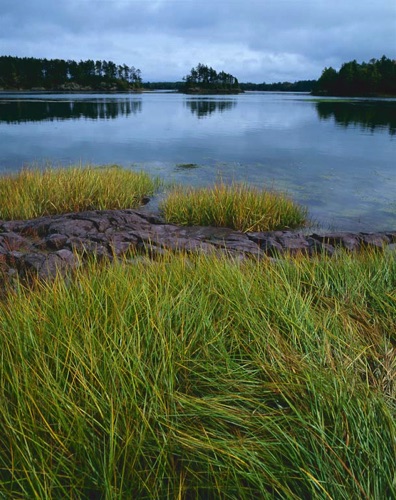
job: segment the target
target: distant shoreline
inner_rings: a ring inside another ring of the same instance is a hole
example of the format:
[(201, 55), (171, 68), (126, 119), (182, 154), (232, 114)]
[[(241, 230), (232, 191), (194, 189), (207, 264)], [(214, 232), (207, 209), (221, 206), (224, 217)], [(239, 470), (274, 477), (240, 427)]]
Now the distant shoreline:
[(240, 88), (236, 89), (218, 89), (198, 88), (193, 88), (189, 89), (181, 89), (177, 92), (190, 95), (200, 95), (204, 94), (217, 95), (234, 95), (246, 92)]

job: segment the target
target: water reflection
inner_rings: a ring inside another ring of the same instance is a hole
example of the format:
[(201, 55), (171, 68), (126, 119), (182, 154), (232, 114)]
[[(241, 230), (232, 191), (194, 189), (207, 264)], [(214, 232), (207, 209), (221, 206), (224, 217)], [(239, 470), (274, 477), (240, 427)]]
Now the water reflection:
[(217, 100), (195, 99), (185, 101), (185, 105), (190, 109), (191, 113), (199, 118), (207, 117), (216, 112), (222, 113), (225, 111), (233, 109), (237, 104), (236, 100)]
[(92, 95), (84, 94), (60, 95), (0, 94), (0, 173), (17, 171), (24, 165), (47, 165), (49, 161), (55, 165), (86, 164), (115, 164), (141, 169), (170, 183), (203, 186), (222, 178), (225, 182), (244, 181), (262, 187), (273, 187), (287, 192), (298, 202), (308, 207), (312, 219), (326, 229), (353, 231), (393, 230), (396, 226), (395, 198), (396, 180), (394, 161), (396, 142), (396, 99), (391, 102), (381, 100), (333, 99), (313, 100), (309, 95), (258, 93), (247, 93), (236, 96), (187, 96), (175, 93), (144, 93), (140, 95)]
[(396, 135), (396, 101), (363, 101), (340, 102), (327, 101), (316, 103), (316, 109), (320, 118), (327, 120), (333, 118), (337, 124), (347, 127), (351, 125), (360, 125), (363, 129), (373, 131), (379, 128), (388, 128), (390, 135)]
[(141, 113), (142, 109), (142, 100), (120, 99), (115, 100), (99, 99), (94, 100), (70, 100), (66, 101), (32, 100), (14, 100), (0, 101), (0, 122), (11, 123), (32, 122), (75, 119), (84, 118), (96, 120), (102, 120), (115, 119), (121, 116), (128, 116), (134, 114)]

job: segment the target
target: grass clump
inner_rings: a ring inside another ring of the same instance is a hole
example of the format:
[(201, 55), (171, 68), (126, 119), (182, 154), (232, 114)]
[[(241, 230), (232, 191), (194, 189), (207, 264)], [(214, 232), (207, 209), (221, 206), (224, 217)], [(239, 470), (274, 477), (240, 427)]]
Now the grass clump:
[(221, 182), (210, 188), (191, 188), (177, 187), (171, 191), (160, 207), (166, 220), (173, 223), (184, 225), (206, 225), (228, 227), (243, 231), (263, 231), (301, 227), (306, 223), (307, 213), (306, 209), (296, 204), (286, 194), (251, 187), (243, 183), (235, 183), (228, 185)]
[(82, 167), (35, 169), (25, 169), (15, 175), (0, 176), (0, 198), (2, 202), (0, 208), (0, 219), (28, 219), (45, 215), (99, 209), (110, 209), (135, 208), (140, 205), (144, 197), (153, 193), (159, 187), (159, 181), (151, 178), (145, 172), (135, 172), (115, 166), (97, 167), (88, 166)]
[(0, 304), (0, 427), (0, 495), (9, 498), (324, 498), (394, 498), (396, 494), (395, 465), (396, 430), (395, 353), (396, 258), (389, 255), (339, 255), (336, 259), (244, 262), (202, 256), (194, 258), (174, 255), (151, 262), (142, 258), (133, 264), (91, 265), (66, 281), (60, 278), (51, 283), (40, 283), (31, 291), (20, 286)]

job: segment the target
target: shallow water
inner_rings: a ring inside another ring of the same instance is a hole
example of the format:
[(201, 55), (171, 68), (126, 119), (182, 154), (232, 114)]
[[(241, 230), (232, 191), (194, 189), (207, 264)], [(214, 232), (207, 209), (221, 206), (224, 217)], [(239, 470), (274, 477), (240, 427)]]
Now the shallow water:
[(243, 180), (258, 186), (268, 186), (287, 191), (297, 201), (308, 206), (311, 219), (323, 228), (364, 231), (396, 229), (396, 99), (341, 100), (337, 99), (316, 100), (305, 94), (247, 92), (236, 96), (189, 96), (173, 93), (157, 92), (140, 94), (48, 94), (0, 93), (0, 172), (9, 173), (28, 165), (87, 163), (103, 164), (116, 163), (132, 168), (144, 169), (169, 181), (198, 185), (206, 185), (221, 177), (224, 181)]

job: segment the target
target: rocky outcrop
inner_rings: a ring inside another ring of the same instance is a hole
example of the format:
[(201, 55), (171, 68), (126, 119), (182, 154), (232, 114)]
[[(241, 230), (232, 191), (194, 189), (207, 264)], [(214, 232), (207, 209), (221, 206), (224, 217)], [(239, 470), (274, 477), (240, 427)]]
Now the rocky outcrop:
[(113, 259), (128, 255), (145, 254), (153, 258), (170, 250), (175, 252), (228, 254), (240, 258), (250, 257), (257, 258), (277, 257), (283, 254), (305, 254), (310, 256), (316, 254), (332, 255), (342, 248), (351, 251), (357, 251), (365, 247), (380, 249), (387, 247), (394, 249), (396, 245), (396, 231), (376, 233), (334, 233), (306, 235), (300, 232), (284, 231), (242, 233), (228, 228), (202, 227), (197, 226), (187, 227), (164, 223), (160, 216), (137, 210), (103, 210), (42, 217), (33, 220), (17, 221), (0, 221), (0, 280), (17, 274), (23, 277), (33, 275), (46, 278), (73, 268), (88, 255), (93, 255), (97, 258)]

